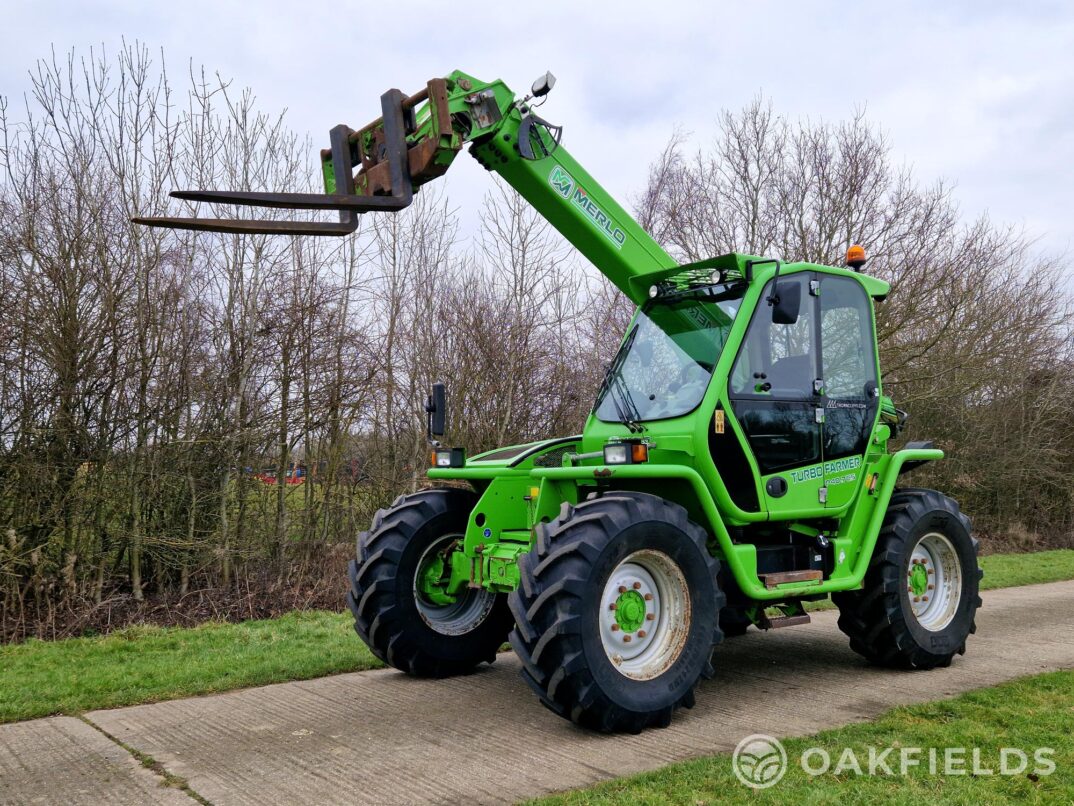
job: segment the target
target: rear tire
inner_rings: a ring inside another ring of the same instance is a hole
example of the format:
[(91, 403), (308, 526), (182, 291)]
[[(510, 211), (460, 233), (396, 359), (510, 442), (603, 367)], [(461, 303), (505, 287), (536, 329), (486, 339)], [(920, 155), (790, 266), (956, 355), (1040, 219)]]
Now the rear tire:
[(725, 607), (720, 613), (720, 627), (725, 638), (739, 637), (745, 634), (753, 623), (742, 609), (729, 607)]
[(550, 710), (583, 726), (607, 732), (639, 732), (647, 727), (667, 727), (676, 707), (693, 707), (695, 683), (713, 673), (710, 659), (713, 647), (722, 639), (717, 617), (725, 599), (716, 582), (719, 564), (707, 551), (705, 530), (690, 521), (684, 508), (649, 494), (616, 491), (573, 507), (565, 503), (557, 520), (538, 526), (536, 548), (520, 558), (521, 586), (508, 599), (517, 624), (510, 641), (523, 664), (522, 676)]
[(355, 630), (376, 656), (391, 666), (414, 676), (443, 677), (470, 672), (481, 662), (493, 663), (513, 623), (504, 597), (481, 589), (465, 589), (453, 603), (424, 601), (416, 588), (418, 569), (431, 552), (448, 549), (452, 540), (461, 539), (478, 497), (471, 491), (453, 488), (427, 490), (398, 498), (390, 508), (377, 511), (370, 530), (359, 535), (356, 556), (349, 564), (351, 587), (347, 600), (355, 620)]
[(965, 654), (967, 636), (976, 632), (975, 613), (982, 603), (978, 585), (983, 573), (977, 565), (978, 542), (970, 534), (970, 522), (954, 500), (932, 490), (913, 489), (894, 492), (861, 590), (834, 594), (833, 600), (840, 610), (838, 625), (850, 638), (851, 648), (875, 664), (896, 668), (925, 669), (949, 666), (955, 654)]

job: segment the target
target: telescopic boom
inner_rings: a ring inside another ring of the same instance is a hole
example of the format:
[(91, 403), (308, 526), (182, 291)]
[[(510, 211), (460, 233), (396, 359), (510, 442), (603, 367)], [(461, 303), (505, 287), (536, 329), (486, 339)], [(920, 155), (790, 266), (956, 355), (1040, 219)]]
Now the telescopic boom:
[(395, 88), (381, 95), (381, 116), (357, 131), (341, 124), (330, 131), (330, 147), (321, 152), (325, 194), (197, 190), (172, 192), (173, 197), (189, 201), (289, 209), (338, 211), (339, 222), (198, 218), (140, 217), (132, 220), (151, 226), (245, 234), (345, 235), (357, 230), (359, 214), (370, 212), (395, 212), (408, 207), (419, 187), (445, 173), (464, 144), (470, 143), (470, 154), (487, 169), (500, 175), (610, 280), (637, 303), (642, 292), (629, 279), (678, 265), (560, 144), (561, 129), (535, 115), (533, 100), (545, 97), (556, 81), (550, 72), (535, 81), (530, 94), (520, 99), (501, 80), (485, 83), (456, 70), (445, 78), (431, 79), (423, 90), (408, 97)]

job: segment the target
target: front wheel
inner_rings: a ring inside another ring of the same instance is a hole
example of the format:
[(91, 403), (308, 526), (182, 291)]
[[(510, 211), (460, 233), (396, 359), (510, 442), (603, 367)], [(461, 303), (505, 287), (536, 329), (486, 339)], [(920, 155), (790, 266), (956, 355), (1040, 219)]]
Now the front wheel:
[(850, 637), (851, 648), (869, 660), (883, 666), (924, 669), (950, 665), (955, 654), (965, 654), (967, 637), (976, 631), (975, 614), (981, 603), (978, 584), (982, 574), (977, 562), (978, 542), (971, 537), (969, 520), (960, 511), (956, 502), (936, 491), (915, 489), (896, 491), (890, 503), (862, 590), (832, 595), (840, 611), (839, 628)]
[(607, 732), (638, 732), (649, 726), (666, 727), (675, 708), (693, 706), (696, 681), (713, 673), (710, 661), (713, 646), (722, 639), (717, 616), (726, 599), (715, 581), (720, 565), (706, 550), (706, 533), (677, 505), (648, 494), (616, 491), (563, 510), (555, 521), (538, 527), (536, 547), (520, 559), (521, 587), (508, 598), (517, 625), (509, 640), (523, 663), (523, 676), (550, 710), (581, 725)]
[(380, 660), (414, 676), (443, 677), (468, 672), (484, 661), (492, 664), (513, 623), (504, 597), (476, 587), (453, 593), (447, 589), (452, 554), (462, 542), (468, 518), (476, 503), (476, 495), (466, 490), (446, 488), (427, 490), (398, 498), (390, 509), (377, 511), (370, 531), (359, 535), (356, 559), (349, 564), (351, 590), (347, 599), (355, 620), (355, 630)]

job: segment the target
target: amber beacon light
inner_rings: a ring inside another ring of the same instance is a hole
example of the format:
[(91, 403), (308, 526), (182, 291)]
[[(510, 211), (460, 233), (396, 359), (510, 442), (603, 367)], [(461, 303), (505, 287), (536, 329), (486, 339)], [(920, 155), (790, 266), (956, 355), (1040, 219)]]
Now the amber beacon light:
[(865, 264), (867, 259), (864, 248), (860, 245), (855, 244), (849, 247), (846, 254), (846, 265), (852, 268), (856, 271), (860, 271), (862, 266)]

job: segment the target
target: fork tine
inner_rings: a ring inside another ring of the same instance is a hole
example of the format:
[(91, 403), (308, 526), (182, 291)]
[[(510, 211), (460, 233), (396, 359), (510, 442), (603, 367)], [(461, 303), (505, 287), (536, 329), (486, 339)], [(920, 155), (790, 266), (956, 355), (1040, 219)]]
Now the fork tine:
[(153, 227), (242, 234), (337, 236), (353, 232), (357, 229), (358, 219), (352, 214), (339, 222), (312, 222), (290, 221), (194, 218), (160, 217), (133, 217), (132, 222)]
[(189, 201), (256, 206), (285, 209), (338, 210), (361, 212), (380, 211), (393, 211), (401, 209), (405, 206), (404, 200), (391, 196), (361, 196), (336, 194), (251, 192), (233, 191), (173, 191), (170, 195), (174, 198)]
[(254, 206), (280, 209), (339, 210), (339, 223), (322, 222), (201, 218), (195, 217), (132, 217), (134, 223), (155, 227), (230, 233), (304, 235), (343, 235), (354, 232), (358, 226), (358, 214), (369, 212), (395, 212), (405, 208), (412, 202), (414, 190), (408, 167), (408, 148), (402, 104), (405, 99), (400, 91), (393, 89), (381, 95), (385, 156), (388, 166), (392, 195), (356, 195), (350, 136), (354, 131), (341, 123), (330, 131), (332, 167), (336, 193), (305, 193), (196, 190), (174, 191), (170, 194), (173, 198), (191, 202)]

